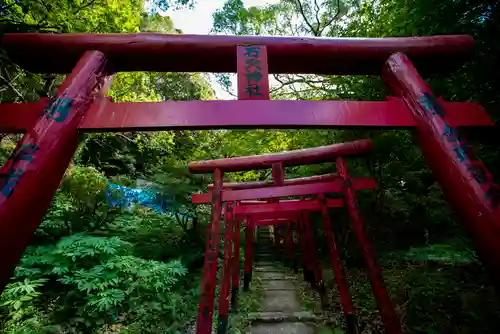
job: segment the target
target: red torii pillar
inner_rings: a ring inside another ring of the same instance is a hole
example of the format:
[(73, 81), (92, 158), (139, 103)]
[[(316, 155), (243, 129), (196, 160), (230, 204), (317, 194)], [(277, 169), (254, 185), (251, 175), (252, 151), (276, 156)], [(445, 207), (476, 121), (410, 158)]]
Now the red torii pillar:
[(233, 238), (233, 203), (231, 202), (226, 203), (225, 220), (224, 253), (222, 277), (219, 301), (219, 319), (218, 332), (222, 334), (226, 333), (228, 325), (230, 292), (231, 278), (232, 274), (231, 270)]
[(299, 243), (301, 250), (301, 259), (303, 275), (303, 279), (314, 287), (314, 271), (312, 267), (310, 260), (312, 256), (310, 252), (310, 246), (308, 240), (308, 235), (306, 232), (306, 228), (305, 223), (302, 216), (297, 220), (297, 227), (298, 233)]
[(330, 253), (330, 258), (332, 262), (332, 266), (340, 297), (343, 310), (347, 325), (348, 332), (354, 334), (359, 333), (358, 323), (353, 304), (345, 271), (340, 258), (332, 226), (329, 212), (326, 203), (326, 199), (324, 195), (319, 195), (318, 199), (321, 203), (322, 222), (326, 238)]
[[(232, 278), (231, 301), (231, 310), (233, 313), (237, 313), (238, 302), (238, 298), (240, 279), (240, 263), (239, 259), (240, 255), (240, 219), (235, 218), (234, 221), (234, 227), (233, 231), (234, 235), (233, 238), (234, 244), (233, 242), (234, 247), (232, 269)], [(236, 202), (236, 206), (240, 205), (240, 201)]]
[(285, 241), (286, 254), (286, 258), (289, 265), (293, 268), (294, 272), (294, 273), (298, 273), (297, 260), (296, 261), (295, 250), (295, 245), (293, 235), (293, 224), (289, 224), (287, 225)]
[(415, 128), (414, 135), (436, 179), (440, 184), (445, 196), (457, 212), (459, 217), (475, 242), (480, 258), (493, 276), (498, 289), (500, 289), (500, 188), (493, 183), (492, 176), (480, 160), (474, 157), (467, 143), (459, 134), (458, 129), (450, 124), (450, 117), (447, 113), (443, 103), (438, 100), (405, 54), (397, 53), (388, 58), (384, 68), (383, 76), (390, 88), (395, 94), (403, 99), (418, 125)]
[(78, 127), (95, 97), (104, 93), (102, 89), (108, 75), (106, 67), (107, 57), (99, 51), (88, 51), (83, 54), (71, 73), (58, 89), (56, 98), (49, 102), (34, 125), (18, 143), (14, 152), (0, 170), (0, 240), (0, 251), (2, 258), (0, 269), (0, 291), (7, 283), (14, 267), (18, 262), (33, 233), (40, 223), (61, 181), (62, 177), (78, 146)]
[(250, 283), (252, 279), (253, 253), (253, 246), (255, 229), (252, 223), (251, 217), (246, 219), (245, 240), (245, 254), (244, 271), (244, 275), (243, 280), (244, 285), (243, 287), (244, 291), (248, 291), (250, 287)]

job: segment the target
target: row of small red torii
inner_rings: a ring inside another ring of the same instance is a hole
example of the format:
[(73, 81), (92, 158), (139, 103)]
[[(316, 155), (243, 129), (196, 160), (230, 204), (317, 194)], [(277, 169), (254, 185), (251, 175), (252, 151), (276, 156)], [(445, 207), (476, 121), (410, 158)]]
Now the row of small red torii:
[[(6, 285), (25, 248), (42, 219), (78, 146), (81, 132), (116, 132), (197, 129), (272, 128), (382, 128), (411, 129), (415, 139), (448, 200), (474, 241), (481, 260), (493, 276), (494, 282), (500, 284), (500, 232), (499, 189), (483, 164), (472, 155), (465, 140), (458, 134), (457, 127), (490, 127), (495, 125), (478, 102), (446, 102), (435, 96), (415, 68), (414, 64), (423, 72), (445, 71), (454, 69), (470, 56), (475, 42), (470, 36), (462, 35), (397, 38), (326, 38), (141, 34), (64, 34), (15, 33), (2, 35), (1, 45), (12, 61), (29, 71), (43, 73), (70, 73), (58, 89), (56, 97), (29, 103), (0, 103), (0, 132), (25, 132), (10, 158), (0, 170), (0, 288)], [(115, 73), (122, 71), (221, 72), (238, 72), (238, 101), (208, 101), (114, 102), (105, 96)], [(268, 75), (273, 73), (340, 74), (382, 74), (394, 96), (384, 101), (270, 101)], [(211, 195), (200, 195), (213, 200), (212, 229), (220, 214), (221, 201), (238, 201), (245, 190), (222, 191), (221, 170), (212, 168), (210, 164), (197, 164), (196, 172), (208, 173), (215, 172), (215, 185)], [(273, 189), (275, 197), (289, 196), (284, 189), (311, 186), (305, 184), (265, 188), (253, 198), (266, 198), (266, 191)], [(396, 324), (391, 312), (382, 315), (386, 324)], [(386, 328), (387, 333), (401, 333), (400, 325)], [(317, 160), (313, 155), (296, 162), (306, 164)], [(199, 333), (210, 333), (204, 323), (199, 321)], [(239, 170), (230, 162), (223, 171)], [(317, 188), (315, 194), (333, 191)], [(252, 164), (252, 157), (244, 163)]]
[[(218, 254), (220, 221), (223, 201), (227, 203), (223, 211), (225, 220), (224, 255), (219, 302), (219, 319), (218, 334), (227, 332), (230, 299), (234, 310), (236, 311), (239, 276), (240, 221), (244, 220), (246, 231), (244, 277), (244, 290), (248, 289), (252, 274), (253, 250), (252, 246), (255, 227), (277, 224), (288, 224), (285, 245), (288, 259), (293, 261), (294, 247), (290, 224), (295, 222), (302, 251), (302, 262), (304, 269), (304, 278), (319, 289), (323, 304), (325, 295), (322, 273), (316, 254), (316, 248), (308, 216), (310, 212), (321, 212), (324, 229), (334, 272), (349, 333), (359, 333), (358, 326), (344, 270), (338, 252), (328, 209), (346, 206), (353, 223), (353, 228), (362, 247), (364, 258), (368, 268), (373, 289), (383, 321), (388, 333), (402, 333), (399, 321), (383, 282), (381, 270), (368, 238), (365, 236), (363, 224), (354, 191), (375, 189), (375, 180), (367, 178), (350, 178), (344, 156), (360, 155), (368, 153), (371, 148), (371, 142), (365, 139), (353, 142), (278, 154), (224, 159), (192, 163), (188, 166), (192, 172), (207, 171), (207, 165), (211, 166), (214, 177), (214, 185), (209, 187), (209, 193), (192, 195), (193, 204), (212, 204), (212, 215), (207, 234), (206, 253), (197, 326), (197, 333), (211, 333)], [(284, 180), (284, 166), (317, 163), (325, 161), (336, 161), (337, 173), (296, 179)], [(223, 173), (229, 165), (231, 171), (240, 171), (256, 168), (272, 168), (273, 182), (222, 183)], [(345, 198), (326, 198), (324, 194), (341, 192)], [(301, 200), (291, 200), (277, 201), (280, 197), (301, 197)], [(315, 199), (303, 199), (308, 195), (317, 195)], [(270, 202), (260, 201), (248, 201), (254, 199), (267, 200)], [(279, 240), (275, 232), (275, 243)]]

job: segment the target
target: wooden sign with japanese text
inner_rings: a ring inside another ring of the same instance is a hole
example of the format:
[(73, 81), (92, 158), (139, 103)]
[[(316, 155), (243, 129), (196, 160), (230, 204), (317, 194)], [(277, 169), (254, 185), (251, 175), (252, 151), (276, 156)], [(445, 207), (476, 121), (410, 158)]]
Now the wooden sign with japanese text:
[(238, 100), (269, 100), (269, 82), (268, 73), (267, 51), (265, 46), (253, 45), (237, 46)]

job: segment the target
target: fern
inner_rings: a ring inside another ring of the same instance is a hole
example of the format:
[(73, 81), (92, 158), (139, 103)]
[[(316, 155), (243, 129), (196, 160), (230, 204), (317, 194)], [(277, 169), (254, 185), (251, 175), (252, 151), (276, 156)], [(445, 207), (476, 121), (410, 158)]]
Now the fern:
[[(32, 248), (23, 260), (15, 275), (23, 280), (10, 284), (5, 293), (4, 306), (11, 306), (14, 311), (22, 309), (25, 302), (29, 302), (40, 295), (39, 289), (46, 283), (57, 286), (62, 295), (60, 303), (82, 305), (74, 309), (73, 316), (85, 319), (110, 319), (120, 312), (133, 312), (146, 304), (174, 315), (171, 302), (172, 290), (181, 277), (187, 275), (187, 270), (178, 259), (166, 263), (133, 256), (131, 244), (117, 237), (97, 237), (81, 233), (61, 239), (55, 246)], [(84, 321), (83, 324), (95, 324), (97, 321)], [(63, 292), (69, 290), (73, 292), (64, 296)], [(36, 279), (28, 279), (30, 275)]]

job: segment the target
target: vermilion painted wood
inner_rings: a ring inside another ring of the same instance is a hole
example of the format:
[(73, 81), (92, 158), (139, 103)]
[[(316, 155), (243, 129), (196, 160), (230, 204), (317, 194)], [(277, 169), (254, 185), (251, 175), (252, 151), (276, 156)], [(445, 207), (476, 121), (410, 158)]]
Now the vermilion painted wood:
[(445, 36), (386, 38), (375, 39), (367, 38), (317, 38), (295, 37), (237, 36), (211, 35), (207, 36), (179, 34), (173, 35), (147, 33), (135, 34), (48, 34), (27, 33), (23, 34), (4, 34), (0, 45), (7, 50), (11, 60), (34, 72), (57, 73), (68, 73), (83, 52), (92, 49), (101, 50), (111, 58), (115, 71), (214, 72), (236, 72), (236, 46), (241, 45), (262, 45), (267, 47), (270, 73), (352, 74), (378, 74), (382, 65), (390, 55), (396, 52), (405, 52), (424, 70), (441, 71), (449, 69), (470, 55), (475, 41), (469, 36)]
[(272, 163), (272, 174), (274, 185), (279, 186), (283, 186), (285, 183), (285, 176), (284, 165), (282, 162)]
[(321, 203), (322, 222), (329, 250), (333, 270), (339, 293), (344, 314), (345, 315), (349, 334), (355, 334), (359, 333), (357, 317), (356, 316), (348, 283), (346, 274), (340, 258), (332, 225), (330, 216), (324, 195), (319, 195), (318, 199)]
[[(268, 201), (260, 200), (246, 200), (244, 201), (243, 201), (238, 202), (242, 205), (255, 205), (264, 204), (268, 204)], [(280, 203), (289, 203), (298, 202), (301, 200), (295, 199), (291, 199), (289, 200), (280, 200)]]
[(295, 257), (294, 243), (293, 236), (293, 224), (287, 224), (286, 230), (285, 241), (286, 254), (289, 264), (293, 266), (294, 272), (297, 273), (297, 269)]
[(198, 310), (196, 334), (212, 334), (212, 317), (213, 313), (215, 289), (217, 282), (217, 264), (219, 249), (220, 222), (222, 205), (221, 196), (223, 174), (218, 168), (213, 173), (214, 181), (214, 187), (212, 192), (211, 209), (211, 220), (207, 228), (206, 248), (200, 296), (200, 301)]
[(316, 245), (314, 233), (312, 232), (311, 223), (309, 219), (309, 212), (303, 212), (302, 215), (303, 216), (304, 228), (306, 234), (309, 242), (309, 246), (310, 250), (309, 253), (311, 257), (309, 260), (311, 264), (313, 272), (315, 279), (314, 285), (323, 285), (323, 277), (322, 270), (320, 264), (318, 260)]
[(246, 219), (245, 242), (245, 251), (244, 274), (244, 291), (249, 291), (250, 282), (252, 278), (253, 254), (253, 246), (254, 232), (255, 230), (253, 226), (251, 218), (247, 217)]
[(230, 296), (231, 274), (232, 251), (233, 243), (232, 245), (233, 231), (233, 203), (229, 202), (226, 207), (228, 212), (225, 216), (225, 224), (224, 247), (224, 258), (219, 299), (219, 314), (218, 333), (227, 333), (229, 314), (229, 300)]
[(107, 74), (105, 69), (106, 57), (98, 51), (89, 51), (84, 54), (78, 62), (71, 73), (59, 88), (56, 99), (45, 109), (43, 115), (35, 122), (33, 126), (19, 142), (14, 153), (0, 170), (0, 252), (2, 256), (0, 262), (0, 292), (8, 281), (25, 248), (39, 224), (57, 189), (64, 173), (78, 145), (79, 139), (77, 128), (86, 112), (92, 99), (92, 94), (100, 90)]
[(279, 224), (272, 224), (273, 236), (273, 241), (275, 249), (276, 258), (278, 258), (280, 253), (281, 237), (279, 231)]
[(370, 140), (364, 139), (346, 143), (336, 144), (292, 151), (271, 154), (240, 157), (229, 158), (203, 161), (191, 162), (188, 166), (191, 173), (210, 173), (216, 168), (229, 172), (234, 172), (255, 169), (260, 169), (271, 168), (274, 163), (281, 163), (285, 166), (305, 165), (330, 161), (338, 156), (353, 156), (365, 154), (371, 150), (373, 145)]
[[(284, 166), (282, 162), (277, 162), (272, 164), (272, 174), (273, 182), (275, 186), (284, 186), (284, 181), (285, 175)], [(273, 239), (276, 253), (277, 257), (279, 256), (279, 249), (281, 245), (281, 240), (279, 231), (279, 227), (275, 225), (273, 229), (274, 235)], [(278, 203), (280, 199), (268, 199), (268, 203)]]
[[(315, 176), (283, 180), (283, 185), (291, 185), (311, 183), (330, 181), (332, 181), (340, 177), (335, 174), (326, 174), (324, 175), (317, 175)], [(227, 183), (223, 184), (224, 189), (229, 190), (227, 189), (235, 190), (246, 189), (261, 188), (259, 187), (273, 186), (275, 181), (249, 181), (251, 182)], [(208, 188), (210, 189), (214, 186), (209, 183)], [(242, 203), (249, 203), (249, 201), (243, 201)], [(253, 204), (261, 204), (257, 202)]]
[[(93, 104), (79, 128), (82, 132), (151, 131), (176, 129), (253, 128), (333, 128), (356, 127), (409, 128), (416, 126), (416, 122), (401, 99), (393, 99), (389, 101), (218, 101), (182, 101), (118, 103), (111, 102), (107, 98)], [(0, 132), (22, 132), (32, 127), (43, 107), (43, 103), (0, 103)], [(446, 102), (444, 106), (450, 124), (457, 127), (493, 126), (494, 124), (488, 115), (479, 104), (471, 102)]]
[[(297, 196), (314, 195), (322, 193), (331, 193), (340, 192), (342, 187), (342, 180), (336, 180), (331, 182), (324, 182), (318, 183), (293, 185), (282, 187), (270, 187), (250, 189), (222, 191), (222, 201), (237, 201), (253, 199), (264, 199), (285, 197), (292, 196)], [(376, 188), (376, 180), (369, 178), (355, 178), (353, 181), (353, 188), (356, 190), (370, 190)], [(209, 193), (201, 194), (192, 194), (192, 204), (206, 204), (210, 203), (211, 197), (211, 190)]]
[(292, 214), (288, 213), (290, 214), (284, 214), (276, 216), (272, 215), (269, 216), (265, 215), (260, 216), (258, 215), (252, 216), (252, 221), (250, 226), (254, 227), (264, 226), (268, 226), (280, 224), (287, 224), (292, 222), (296, 220), (298, 216), (298, 214)]
[(293, 262), (293, 256), (291, 256), (291, 253), (290, 248), (291, 244), (290, 243), (292, 239), (291, 234), (291, 224), (287, 224), (286, 227), (284, 237), (284, 247), (285, 259), (285, 263), (291, 263), (292, 260)]
[(310, 250), (308, 244), (308, 240), (307, 235), (305, 232), (304, 219), (300, 218), (297, 220), (298, 224), (298, 233), (299, 241), (301, 248), (301, 259), (303, 271), (304, 279), (306, 282), (311, 283), (313, 282), (313, 272), (310, 260), (311, 256), (309, 253)]
[[(238, 308), (238, 298), (240, 279), (240, 264), (239, 260), (240, 254), (240, 220), (235, 218), (234, 223), (234, 234), (233, 238), (234, 242), (234, 253), (232, 267), (232, 278), (231, 301), (231, 309), (233, 313), (236, 313)], [(237, 203), (236, 205), (238, 206), (241, 204)]]
[[(302, 201), (284, 202), (264, 204), (245, 205), (239, 206), (235, 208), (234, 213), (237, 217), (242, 216), (260, 214), (274, 214), (278, 215), (289, 212), (308, 211), (320, 211), (321, 205), (318, 201), (314, 200), (310, 200), (308, 201)], [(342, 207), (344, 204), (342, 199), (337, 198), (335, 199), (328, 199), (326, 205), (330, 208)]]
[(249, 216), (252, 218), (252, 224), (254, 224), (258, 221), (266, 221), (266, 226), (268, 225), (272, 225), (275, 221), (278, 223), (285, 223), (288, 221), (297, 219), (297, 213), (295, 212), (275, 212), (271, 213), (256, 213)]
[(49, 98), (42, 98), (39, 102), (27, 103), (0, 103), (0, 132), (7, 133), (16, 133), (25, 132), (34, 126), (38, 117), (46, 106), (49, 101)]
[[(237, 74), (238, 100), (269, 100), (269, 76), (266, 46), (258, 45), (243, 45), (237, 46)], [(249, 91), (249, 80), (255, 87)], [(252, 79), (258, 76), (256, 79), (260, 78), (259, 82)], [(250, 93), (251, 90), (253, 94)]]
[(500, 291), (500, 233), (499, 188), (492, 183), (492, 177), (482, 163), (472, 155), (467, 143), (448, 121), (448, 115), (446, 111), (442, 112), (442, 106), (433, 96), (432, 92), (410, 61), (406, 55), (396, 54), (389, 58), (385, 66), (384, 76), (392, 90), (405, 100), (417, 123), (415, 134), (416, 139), (436, 179), (440, 184), (446, 197), (450, 202), (475, 242), (481, 260), (492, 274)]
[(393, 306), (384, 282), (381, 269), (369, 238), (365, 235), (364, 224), (354, 190), (352, 180), (348, 174), (347, 165), (343, 157), (336, 158), (336, 165), (338, 174), (343, 177), (345, 186), (342, 189), (347, 210), (349, 214), (355, 234), (362, 249), (364, 259), (367, 266), (372, 288), (383, 323), (388, 334), (401, 334), (402, 330), (399, 318)]
[[(120, 103), (104, 102), (95, 104), (80, 127), (82, 131), (150, 131), (177, 129), (264, 128), (305, 128), (358, 127), (410, 128), (416, 125), (415, 121), (411, 116), (403, 102), (399, 98), (388, 101), (251, 101), (181, 101)], [(479, 104), (466, 102), (458, 103), (447, 102), (445, 106), (451, 122), (454, 126), (492, 126), (493, 122)]]

